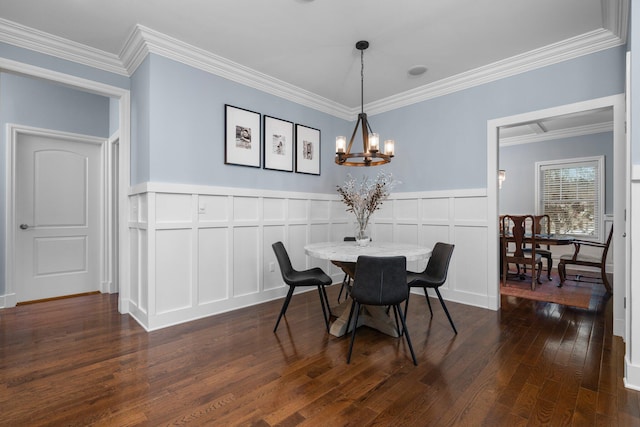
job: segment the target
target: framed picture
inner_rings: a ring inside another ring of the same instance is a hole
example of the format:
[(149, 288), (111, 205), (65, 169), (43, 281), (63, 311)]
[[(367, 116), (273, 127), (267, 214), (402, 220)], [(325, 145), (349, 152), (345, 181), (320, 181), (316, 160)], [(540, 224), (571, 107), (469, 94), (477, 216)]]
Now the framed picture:
[(301, 173), (317, 175), (320, 175), (320, 130), (297, 124), (296, 125), (296, 172)]
[(263, 145), (264, 161), (263, 165), (264, 169), (278, 170), (283, 171), (293, 172), (293, 153), (294, 149), (293, 142), (293, 123), (291, 122), (264, 115), (263, 137)]
[(261, 167), (260, 120), (260, 114), (255, 112), (225, 104), (225, 164), (230, 164), (253, 167)]

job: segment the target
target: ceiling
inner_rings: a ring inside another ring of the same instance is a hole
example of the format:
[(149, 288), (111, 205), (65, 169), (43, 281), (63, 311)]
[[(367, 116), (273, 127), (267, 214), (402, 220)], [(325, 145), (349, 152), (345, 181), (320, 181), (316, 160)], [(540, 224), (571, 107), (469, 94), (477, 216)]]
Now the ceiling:
[[(182, 47), (208, 53), (247, 68), (250, 72), (289, 85), (315, 97), (354, 110), (360, 107), (360, 53), (354, 46), (358, 40), (371, 42), (364, 55), (365, 104), (396, 97), (491, 66), (504, 66), (505, 61), (515, 63), (523, 57), (534, 58), (543, 51), (586, 40), (592, 46), (605, 35), (625, 43), (628, 0), (485, 0), (184, 0), (0, 0), (0, 41), (19, 45), (21, 37), (12, 36), (12, 32), (39, 30), (32, 37), (53, 35), (61, 38), (56, 40), (56, 49), (71, 41), (75, 50), (87, 48), (91, 56), (103, 55), (122, 60), (135, 28), (146, 28), (171, 40), (179, 41)], [(416, 65), (423, 65), (429, 70), (421, 76), (410, 76), (407, 70)]]

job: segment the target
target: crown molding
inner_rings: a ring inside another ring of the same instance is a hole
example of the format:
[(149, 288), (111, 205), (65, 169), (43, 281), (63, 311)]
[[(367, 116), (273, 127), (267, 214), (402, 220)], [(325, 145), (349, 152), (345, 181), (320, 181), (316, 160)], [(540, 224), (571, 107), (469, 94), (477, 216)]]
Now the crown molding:
[(364, 105), (370, 115), (378, 114), (431, 99), (533, 70), (624, 44), (626, 43), (606, 29), (599, 29), (553, 44), (518, 55), (484, 66), (408, 91)]
[(499, 143), (499, 147), (505, 147), (530, 143), (541, 142), (551, 140), (561, 139), (601, 133), (613, 131), (613, 121), (608, 122), (582, 126), (546, 132), (541, 134), (536, 134), (504, 138), (500, 138)]
[(153, 53), (224, 78), (271, 94), (328, 114), (347, 120), (351, 119), (350, 109), (338, 103), (245, 66), (176, 39), (138, 24), (124, 46), (122, 53), (123, 63), (131, 75), (142, 61), (147, 53)]
[(601, 0), (603, 15), (603, 28), (604, 28), (610, 31), (624, 42), (626, 43), (629, 23), (628, 21), (629, 17), (629, 0)]
[(78, 43), (28, 27), (19, 24), (2, 18), (0, 18), (0, 41), (22, 48), (38, 52), (55, 57), (121, 75), (128, 76), (127, 72), (123, 66), (119, 57), (113, 54)]

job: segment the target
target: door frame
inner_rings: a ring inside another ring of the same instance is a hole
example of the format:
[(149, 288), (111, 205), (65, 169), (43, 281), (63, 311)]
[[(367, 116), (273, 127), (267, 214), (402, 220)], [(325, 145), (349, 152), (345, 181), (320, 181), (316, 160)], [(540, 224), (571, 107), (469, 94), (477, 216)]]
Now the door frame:
[(6, 258), (6, 295), (15, 295), (17, 303), (16, 262), (16, 249), (17, 230), (19, 221), (16, 216), (16, 200), (17, 151), (18, 138), (22, 135), (30, 135), (100, 146), (99, 175), (100, 182), (98, 183), (101, 193), (99, 197), (99, 215), (97, 227), (99, 238), (99, 252), (97, 258), (97, 265), (99, 282), (96, 287), (103, 293), (108, 293), (111, 286), (106, 282), (109, 280), (107, 268), (113, 262), (111, 254), (107, 249), (112, 247), (115, 236), (110, 231), (107, 223), (112, 206), (112, 200), (106, 192), (106, 184), (110, 179), (109, 170), (105, 167), (107, 163), (106, 157), (109, 140), (105, 138), (8, 123), (7, 127), (6, 144), (7, 165), (5, 186), (6, 206)]
[[(0, 70), (62, 84), (75, 89), (113, 98), (118, 100), (118, 160), (117, 189), (118, 219), (117, 240), (118, 244), (117, 259), (118, 283), (119, 299), (118, 308), (120, 313), (129, 313), (130, 287), (130, 273), (131, 263), (129, 254), (130, 250), (127, 213), (129, 212), (130, 164), (130, 90), (35, 66), (4, 58), (0, 58)], [(8, 231), (12, 230), (8, 221), (11, 209), (8, 200), (5, 196), (5, 287), (13, 286), (8, 274), (9, 266), (13, 265), (9, 258), (12, 254), (8, 247)], [(11, 307), (16, 305), (16, 296), (5, 291), (4, 306)], [(6, 187), (9, 182), (9, 156), (7, 162)], [(7, 134), (7, 147), (10, 140)]]
[(614, 280), (613, 307), (614, 334), (625, 338), (625, 309), (624, 304), (629, 282), (629, 266), (626, 261), (626, 240), (623, 236), (628, 235), (629, 222), (625, 220), (625, 212), (628, 208), (624, 190), (630, 183), (626, 181), (626, 172), (629, 166), (629, 162), (625, 129), (625, 94), (619, 94), (525, 113), (487, 121), (487, 201), (488, 235), (496, 238), (488, 238), (488, 265), (496, 268), (488, 268), (488, 280), (489, 294), (495, 297), (495, 309), (499, 309), (500, 305), (498, 258), (499, 239), (498, 234), (498, 158), (499, 152), (498, 129), (503, 126), (542, 119), (555, 116), (609, 107), (613, 108), (614, 198), (614, 224), (618, 224), (614, 233), (618, 238), (613, 241), (614, 276), (625, 280)]

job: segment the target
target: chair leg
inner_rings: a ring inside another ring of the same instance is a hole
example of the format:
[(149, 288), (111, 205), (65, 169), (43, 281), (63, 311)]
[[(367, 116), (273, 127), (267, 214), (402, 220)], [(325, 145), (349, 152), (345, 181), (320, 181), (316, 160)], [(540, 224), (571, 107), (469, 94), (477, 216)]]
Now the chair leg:
[(400, 324), (400, 322), (398, 320), (398, 312), (395, 305), (393, 307), (395, 323), (396, 327), (396, 331), (399, 337), (400, 336), (401, 336), (404, 331), (404, 330), (401, 331), (399, 326)]
[(424, 292), (425, 296), (428, 305), (429, 311), (430, 309), (431, 318), (433, 317), (433, 313), (428, 294), (427, 289), (426, 287), (423, 287)]
[[(339, 304), (343, 292), (348, 285), (350, 281), (349, 275), (345, 273), (339, 294), (337, 300)], [(345, 292), (345, 300), (347, 295)]]
[(403, 314), (400, 304), (396, 304), (395, 306), (394, 304), (394, 311), (397, 310), (399, 311), (399, 316), (402, 322), (402, 329), (410, 351), (414, 365), (417, 366), (417, 361), (412, 344), (410, 338), (405, 319), (406, 313)]
[(507, 281), (508, 263), (504, 262), (503, 263), (503, 267), (502, 282), (502, 286), (506, 287)]
[(457, 330), (452, 319), (439, 290), (437, 287), (433, 289), (435, 290), (439, 300), (452, 327), (456, 335), (458, 334)]
[(551, 273), (553, 264), (553, 260), (551, 255), (550, 254), (547, 258), (547, 277), (550, 282), (552, 280)]
[(328, 297), (326, 292), (326, 288), (323, 284), (322, 288), (322, 292), (324, 296), (324, 299), (327, 309), (328, 318), (330, 319), (330, 318), (333, 314), (332, 315), (331, 309), (329, 303)]
[(566, 273), (565, 264), (561, 261), (558, 265), (558, 270), (560, 281), (560, 283), (556, 286), (558, 287), (562, 287), (562, 286), (566, 280)]
[[(355, 305), (355, 301), (352, 301), (352, 303), (350, 307), (350, 310), (348, 319), (347, 324), (347, 328), (346, 332), (348, 333), (349, 332), (349, 328), (351, 325), (351, 323), (353, 315)], [(354, 324), (354, 327), (357, 326), (357, 322), (355, 326)]]
[(601, 272), (601, 277), (604, 285), (606, 289), (607, 293), (612, 294), (612, 289), (607, 276), (606, 272), (606, 268), (603, 266), (602, 265)]
[(276, 323), (273, 332), (275, 333), (277, 329), (281, 319), (285, 313), (287, 309), (295, 288), (295, 286), (290, 286), (286, 297), (282, 307)]
[(356, 333), (358, 320), (360, 309), (360, 303), (354, 301), (352, 305), (350, 316), (350, 320), (355, 306), (355, 321), (352, 332), (348, 354), (347, 359), (347, 364), (351, 363), (350, 362), (354, 342)]
[[(328, 298), (326, 294), (326, 291), (323, 285), (318, 285), (318, 290), (321, 304), (327, 332), (329, 332), (329, 321), (331, 314), (328, 301)], [(328, 316), (327, 314), (327, 308), (329, 312)]]

